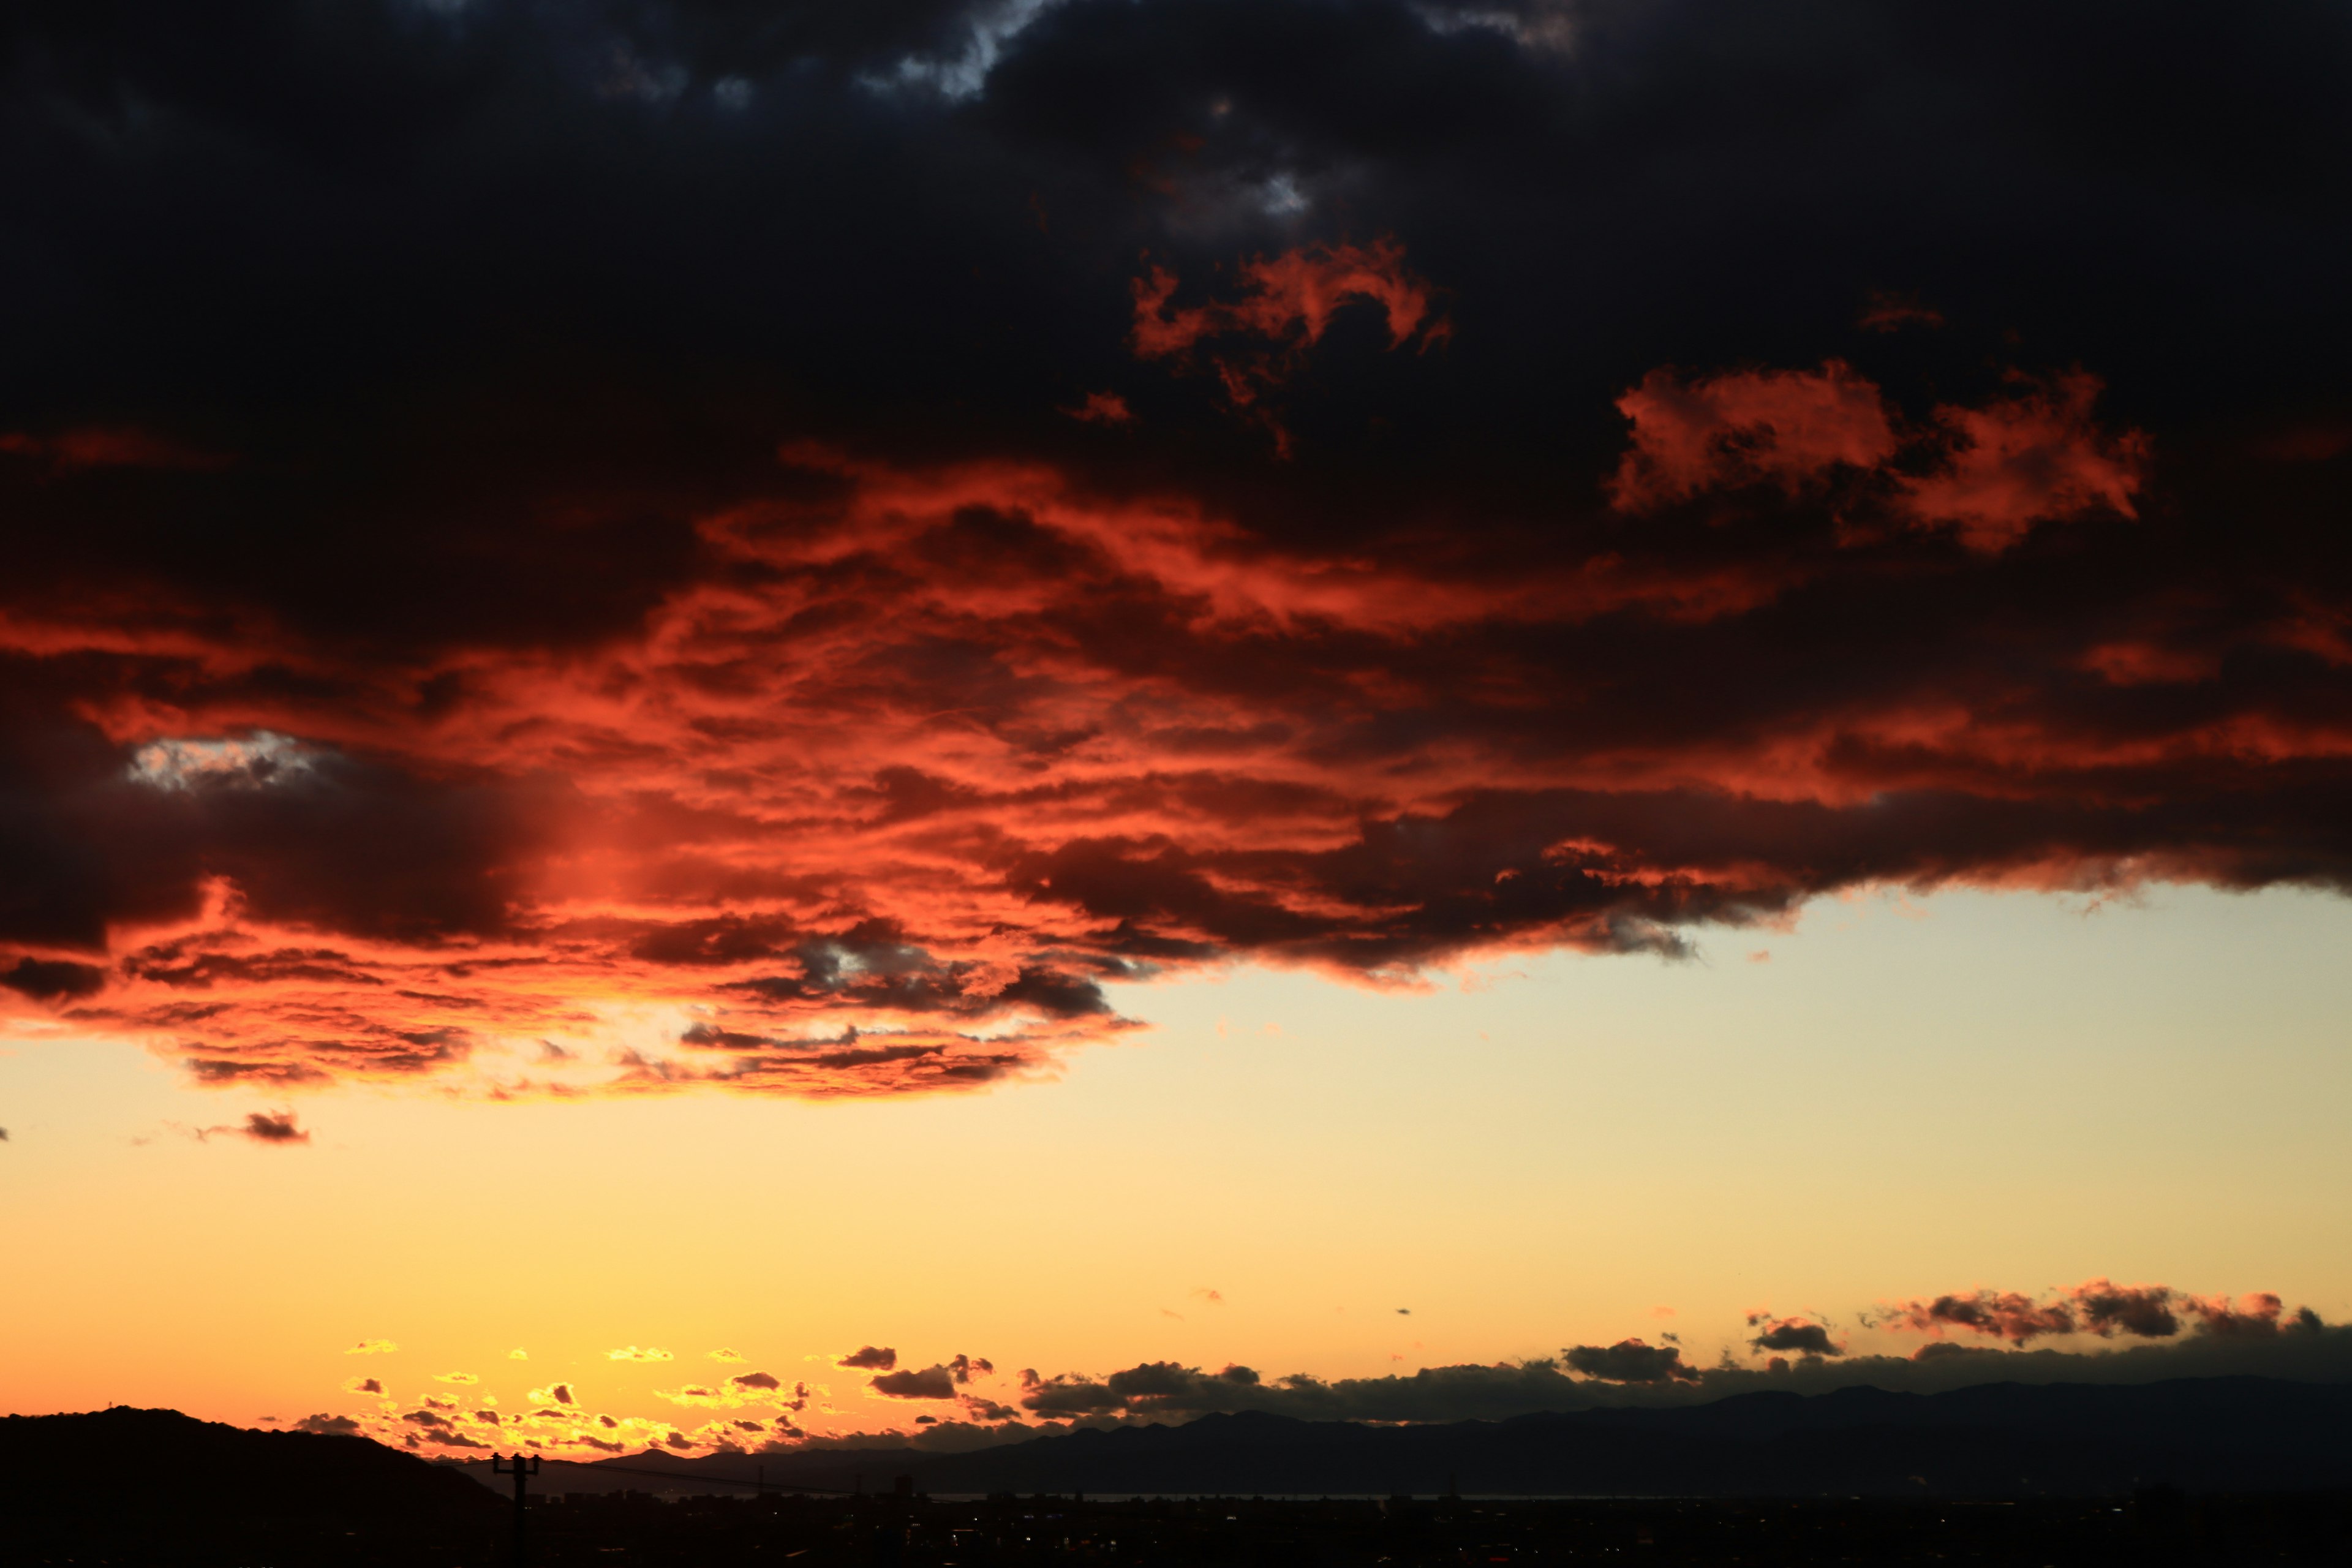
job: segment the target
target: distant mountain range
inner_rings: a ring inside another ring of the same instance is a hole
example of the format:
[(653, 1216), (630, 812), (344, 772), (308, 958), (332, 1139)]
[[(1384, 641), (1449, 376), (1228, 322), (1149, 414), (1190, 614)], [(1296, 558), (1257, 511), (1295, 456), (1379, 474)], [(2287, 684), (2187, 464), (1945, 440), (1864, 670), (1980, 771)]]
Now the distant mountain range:
[(509, 1509), (449, 1469), (360, 1437), (250, 1430), (200, 1421), (173, 1411), (115, 1408), (92, 1414), (0, 1417), (0, 1563), (165, 1563), (194, 1565), (324, 1562), (458, 1568), (503, 1563)]
[(1608, 1409), (1419, 1426), (1379, 1426), (1244, 1414), (1060, 1435), (954, 1455), (900, 1448), (808, 1450), (684, 1458), (657, 1450), (591, 1464), (550, 1466), (541, 1483), (547, 1491), (738, 1489), (730, 1482), (884, 1491), (902, 1475), (926, 1493), (1195, 1493), (1271, 1496), (1460, 1492), (1496, 1496), (2011, 1497), (2116, 1495), (2165, 1483), (2195, 1491), (2294, 1490), (2352, 1486), (2352, 1386), (2219, 1377), (2136, 1385), (1992, 1384), (1925, 1396), (1854, 1387), (1811, 1397), (1767, 1392), (1672, 1409)]

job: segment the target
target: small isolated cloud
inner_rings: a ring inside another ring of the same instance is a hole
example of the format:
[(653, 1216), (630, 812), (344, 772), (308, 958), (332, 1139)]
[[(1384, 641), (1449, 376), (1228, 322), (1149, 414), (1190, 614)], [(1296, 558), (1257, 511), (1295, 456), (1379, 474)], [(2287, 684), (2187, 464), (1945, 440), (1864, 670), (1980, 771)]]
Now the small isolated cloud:
[(508, 1359), (519, 1361), (524, 1361), (529, 1359), (528, 1351), (522, 1348), (517, 1348), (508, 1352)]
[(295, 1114), (289, 1111), (269, 1112), (249, 1112), (243, 1122), (196, 1129), (194, 1135), (199, 1142), (205, 1142), (215, 1135), (232, 1135), (267, 1145), (287, 1145), (310, 1142), (311, 1134), (299, 1127)]
[(555, 1383), (546, 1387), (530, 1390), (527, 1397), (535, 1405), (562, 1407), (576, 1407), (576, 1397), (572, 1385), (567, 1383)]
[(665, 1363), (676, 1359), (670, 1351), (656, 1347), (641, 1349), (634, 1344), (618, 1349), (609, 1350), (605, 1352), (608, 1360), (619, 1362), (647, 1363)]
[(1115, 392), (1097, 392), (1089, 394), (1076, 405), (1061, 410), (1067, 416), (1081, 422), (1116, 426), (1133, 424), (1135, 416), (1125, 399)]
[(897, 1366), (897, 1353), (894, 1348), (866, 1345), (836, 1360), (835, 1364), (844, 1369), (889, 1371)]
[(1749, 1315), (1748, 1325), (1760, 1331), (1749, 1342), (1759, 1351), (1794, 1352), (1806, 1355), (1836, 1356), (1843, 1354), (1844, 1347), (1832, 1341), (1827, 1327), (1801, 1317), (1773, 1318), (1768, 1312)]
[(721, 1348), (708, 1352), (708, 1358), (715, 1361), (735, 1363), (740, 1362), (744, 1359), (738, 1352), (730, 1348)]
[(382, 1395), (385, 1392), (380, 1380), (373, 1377), (354, 1377), (344, 1382), (341, 1386), (346, 1392), (376, 1395)]
[(1222, 1305), (1224, 1299), (1219, 1289), (1204, 1287), (1193, 1289), (1191, 1294), (1210, 1305)]
[(349, 1354), (375, 1354), (395, 1352), (398, 1348), (396, 1343), (387, 1339), (367, 1339), (349, 1347), (344, 1353)]
[(462, 1372), (435, 1374), (435, 1380), (445, 1384), (477, 1384), (480, 1380), (477, 1374)]
[(774, 1390), (780, 1387), (780, 1380), (762, 1370), (737, 1374), (730, 1379), (730, 1383), (744, 1389)]

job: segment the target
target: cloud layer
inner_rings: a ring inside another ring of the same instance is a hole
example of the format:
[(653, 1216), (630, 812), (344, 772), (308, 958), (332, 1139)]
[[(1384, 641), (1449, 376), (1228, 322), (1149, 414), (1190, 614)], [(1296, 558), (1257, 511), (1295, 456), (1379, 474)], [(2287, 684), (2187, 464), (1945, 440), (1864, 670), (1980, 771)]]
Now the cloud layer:
[[(857, 1400), (835, 1403), (834, 1389), (754, 1369), (718, 1383), (653, 1391), (674, 1413), (652, 1415), (601, 1408), (593, 1391), (567, 1382), (529, 1391), (520, 1410), (499, 1411), (495, 1395), (467, 1388), (464, 1401), (433, 1389), (404, 1401), (378, 1378), (350, 1379), (343, 1389), (373, 1401), (346, 1419), (378, 1438), (425, 1449), (525, 1441), (556, 1451), (615, 1452), (653, 1445), (677, 1451), (769, 1450), (912, 1442), (935, 1451), (982, 1447), (1072, 1427), (1183, 1421), (1215, 1412), (1263, 1411), (1309, 1419), (1394, 1422), (1499, 1420), (1533, 1412), (1696, 1404), (1762, 1390), (1815, 1394), (1849, 1386), (1926, 1394), (1990, 1383), (2148, 1383), (2175, 1377), (2256, 1376), (2326, 1383), (2352, 1379), (2352, 1327), (2327, 1324), (2308, 1307), (2288, 1311), (2273, 1292), (2207, 1297), (2163, 1284), (2118, 1285), (2103, 1278), (2039, 1296), (1987, 1288), (1865, 1310), (1844, 1330), (1820, 1318), (1758, 1312), (1705, 1364), (1689, 1359), (1675, 1337), (1562, 1346), (1557, 1354), (1494, 1363), (1430, 1366), (1381, 1377), (1330, 1378), (1153, 1359), (1100, 1374), (1006, 1368), (965, 1353), (925, 1365), (879, 1370), (882, 1353), (869, 1350)], [(1906, 1355), (1901, 1341), (1912, 1333), (1927, 1337)]]
[(2347, 23), (2323, 6), (2191, 11), (1696, 0), (1530, 9), (1187, 0), (1037, 7), (802, 5), (767, 21), (719, 4), (237, 6), (235, 28), (149, 0), (12, 9), (0, 142), (23, 216), (0, 261), (0, 1011), (9, 1027), (118, 1034), (257, 1094), (342, 1079), (432, 1081), (496, 1094), (712, 1087), (814, 1096), (962, 1089), (1019, 1077), (1124, 1030), (1109, 985), (1243, 960), (1383, 984), (1513, 947), (1669, 955), (1853, 886), (2345, 885), (2352, 865), (2352, 553), (2343, 532), (2352, 322), (2340, 301)]

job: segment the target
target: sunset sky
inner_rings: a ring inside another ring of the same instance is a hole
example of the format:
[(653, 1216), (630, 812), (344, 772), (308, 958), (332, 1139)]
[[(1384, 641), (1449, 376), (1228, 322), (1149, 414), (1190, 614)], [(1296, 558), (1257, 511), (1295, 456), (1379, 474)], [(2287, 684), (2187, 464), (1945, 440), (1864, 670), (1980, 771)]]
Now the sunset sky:
[(943, 1447), (1228, 1408), (1400, 1421), (1793, 1388), (2238, 1372), (2352, 1377), (2352, 323), (2339, 279), (2352, 229), (2352, 6), (1723, 0), (29, 0), (0, 21), (0, 156), (16, 206), (0, 247), (0, 1409), (136, 1405), (375, 1436), (429, 1453), (792, 1447), (896, 1431)]

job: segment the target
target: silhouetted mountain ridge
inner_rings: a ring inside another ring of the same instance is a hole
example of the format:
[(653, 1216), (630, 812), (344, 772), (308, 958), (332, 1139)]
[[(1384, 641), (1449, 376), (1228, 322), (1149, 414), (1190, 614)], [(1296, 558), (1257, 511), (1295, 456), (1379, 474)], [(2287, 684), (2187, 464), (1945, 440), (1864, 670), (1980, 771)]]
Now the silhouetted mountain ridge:
[[(2202, 1491), (2281, 1490), (2352, 1485), (2352, 1386), (2220, 1377), (2140, 1384), (1990, 1384), (1929, 1395), (1855, 1387), (1813, 1396), (1765, 1392), (1675, 1408), (1609, 1408), (1412, 1427), (1307, 1421), (1261, 1413), (1218, 1414), (1186, 1423), (1081, 1431), (954, 1455), (904, 1447), (681, 1458), (642, 1456), (550, 1472), (549, 1489), (663, 1483), (619, 1472), (658, 1468), (691, 1483), (761, 1477), (771, 1484), (884, 1490), (901, 1474), (930, 1492), (1197, 1492), (1249, 1495), (1434, 1493), (1453, 1488), (1491, 1495), (1629, 1496), (2095, 1496), (2168, 1483)], [(599, 1483), (586, 1479), (602, 1467), (614, 1472)]]
[(274, 1560), (455, 1565), (497, 1562), (509, 1511), (495, 1498), (446, 1468), (362, 1437), (252, 1430), (198, 1420), (173, 1411), (120, 1407), (96, 1413), (0, 1418), (0, 1560), (37, 1563), (63, 1552), (80, 1562), (265, 1563)]

